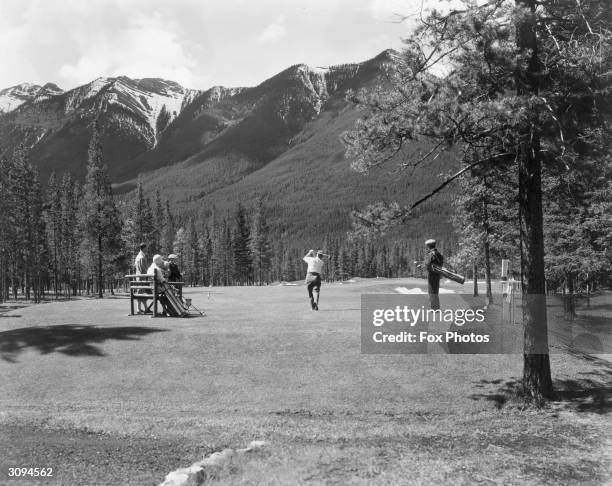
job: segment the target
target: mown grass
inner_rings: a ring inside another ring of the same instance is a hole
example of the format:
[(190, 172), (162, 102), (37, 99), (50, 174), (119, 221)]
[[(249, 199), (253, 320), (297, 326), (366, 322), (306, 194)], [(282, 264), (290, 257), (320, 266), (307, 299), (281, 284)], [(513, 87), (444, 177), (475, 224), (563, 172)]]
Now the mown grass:
[[(270, 445), (261, 453), (250, 455), (217, 472), (210, 484), (605, 484), (610, 478), (609, 394), (612, 378), (609, 356), (592, 357), (558, 354), (550, 356), (559, 399), (542, 409), (525, 405), (516, 395), (522, 364), (520, 355), (361, 355), (360, 350), (360, 293), (388, 291), (396, 285), (422, 285), (422, 281), (388, 281), (372, 279), (346, 285), (323, 285), (320, 313), (309, 311), (304, 287), (224, 288), (209, 296), (203, 289), (189, 289), (187, 293), (208, 317), (181, 320), (127, 317), (128, 301), (117, 299), (52, 303), (12, 311), (22, 317), (0, 320), (0, 426), (10, 433), (9, 451), (0, 461), (3, 473), (14, 462), (56, 462), (58, 484), (76, 484), (67, 478), (80, 478), (82, 484), (158, 484), (171, 469), (188, 465), (214, 450), (243, 447), (252, 440), (266, 440)], [(103, 457), (106, 462), (96, 467), (96, 457)]]

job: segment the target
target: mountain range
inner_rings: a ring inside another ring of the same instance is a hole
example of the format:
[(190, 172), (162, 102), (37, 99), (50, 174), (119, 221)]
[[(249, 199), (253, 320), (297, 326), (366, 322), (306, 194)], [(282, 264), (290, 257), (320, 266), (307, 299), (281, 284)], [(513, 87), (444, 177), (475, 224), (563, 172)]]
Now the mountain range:
[[(363, 112), (348, 99), (351, 92), (384, 86), (398, 56), (394, 51), (388, 50), (365, 62), (318, 68), (296, 64), (254, 87), (214, 87), (207, 90), (187, 89), (174, 82), (160, 79), (101, 78), (66, 92), (52, 84), (41, 86), (25, 84), (0, 91), (0, 147), (9, 152), (22, 143), (30, 148), (30, 157), (44, 181), (52, 173), (71, 172), (79, 181), (85, 177), (87, 150), (94, 121), (101, 127), (105, 161), (116, 192), (129, 201), (138, 180), (152, 196), (155, 189), (182, 213), (206, 217), (213, 210), (231, 210), (239, 201), (248, 206), (263, 196), (269, 209), (272, 227), (278, 234), (291, 239), (308, 238), (320, 232), (344, 232), (349, 228), (349, 211), (379, 200), (409, 203), (433, 188), (440, 174), (453, 168), (452, 157), (439, 158), (436, 167), (399, 174), (397, 163), (367, 176), (355, 173), (345, 157), (340, 135), (351, 128)], [(411, 226), (410, 237), (420, 238), (422, 222), (428, 219), (428, 231), (448, 233), (448, 201), (447, 197), (433, 202), (421, 212), (421, 219)], [(428, 146), (414, 143), (401, 156), (417, 156)]]

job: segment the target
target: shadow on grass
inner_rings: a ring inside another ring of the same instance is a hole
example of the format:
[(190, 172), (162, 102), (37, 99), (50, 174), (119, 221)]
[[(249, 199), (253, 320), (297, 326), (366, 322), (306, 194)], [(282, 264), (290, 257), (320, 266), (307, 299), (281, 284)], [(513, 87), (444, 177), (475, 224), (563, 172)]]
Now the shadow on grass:
[[(598, 379), (584, 378), (560, 380), (554, 380), (555, 397), (552, 403), (561, 409), (579, 412), (588, 412), (600, 414), (606, 414), (612, 412), (612, 372), (608, 370), (590, 372)], [(494, 384), (494, 389), (484, 393), (474, 394), (469, 397), (475, 400), (487, 400), (493, 402), (497, 409), (512, 405), (525, 406), (529, 403), (520, 379), (512, 379), (504, 382), (500, 380), (482, 380), (474, 385), (477, 387), (484, 388)]]
[(151, 333), (168, 331), (164, 329), (131, 326), (127, 327), (107, 327), (101, 328), (94, 326), (65, 325), (57, 326), (35, 327), (23, 328), (0, 332), (0, 357), (5, 361), (12, 363), (17, 363), (16, 357), (22, 352), (28, 349), (34, 349), (43, 355), (56, 352), (71, 356), (80, 356), (101, 357), (105, 356), (104, 352), (95, 345), (111, 339), (118, 340), (138, 340), (143, 336)]
[(4, 315), (8, 312), (14, 310), (23, 308), (28, 306), (22, 305), (0, 305), (0, 318), (18, 318), (22, 316), (20, 315)]
[(581, 301), (580, 306), (577, 310), (578, 312), (583, 311), (603, 311), (612, 312), (612, 303), (592, 303), (587, 306), (586, 302)]

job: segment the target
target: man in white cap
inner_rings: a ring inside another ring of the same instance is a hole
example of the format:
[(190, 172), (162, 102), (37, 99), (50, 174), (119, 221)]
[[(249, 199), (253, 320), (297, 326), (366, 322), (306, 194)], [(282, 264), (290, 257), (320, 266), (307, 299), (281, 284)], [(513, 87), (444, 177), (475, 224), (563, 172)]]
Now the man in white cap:
[(176, 261), (179, 257), (175, 254), (170, 254), (168, 257), (169, 262), (168, 267), (169, 272), (168, 279), (169, 282), (182, 282), (182, 276)]
[(428, 272), (428, 291), (430, 302), (430, 308), (436, 310), (440, 308), (439, 297), (440, 274), (433, 269), (432, 265), (443, 266), (444, 259), (440, 252), (436, 248), (436, 241), (433, 239), (428, 239), (425, 243), (428, 250), (424, 264)]
[(306, 282), (312, 311), (313, 310), (318, 310), (318, 304), (321, 285), (321, 275), (324, 264), (322, 257), (326, 255), (320, 251), (322, 250), (317, 251), (316, 256), (313, 249), (310, 249), (303, 259), (308, 264), (307, 271)]

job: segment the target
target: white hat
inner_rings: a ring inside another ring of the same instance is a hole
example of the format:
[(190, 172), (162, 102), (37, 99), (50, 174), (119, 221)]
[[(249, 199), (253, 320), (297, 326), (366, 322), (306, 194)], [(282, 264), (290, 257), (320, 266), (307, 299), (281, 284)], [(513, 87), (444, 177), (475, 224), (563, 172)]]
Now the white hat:
[(425, 241), (425, 245), (434, 245), (436, 244), (436, 240), (432, 239), (429, 239)]
[(179, 257), (175, 254), (170, 254), (169, 256), (168, 254), (168, 259), (176, 259)]

